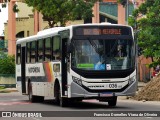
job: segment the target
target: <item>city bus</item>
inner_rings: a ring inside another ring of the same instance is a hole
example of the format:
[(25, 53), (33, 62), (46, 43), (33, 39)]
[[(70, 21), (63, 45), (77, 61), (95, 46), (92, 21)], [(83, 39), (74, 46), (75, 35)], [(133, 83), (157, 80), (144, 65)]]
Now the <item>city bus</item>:
[(129, 26), (116, 24), (98, 23), (96, 24), (87, 24), (73, 25), (65, 27), (57, 27), (48, 29), (41, 31), (35, 35), (17, 40), (16, 45), (16, 73), (17, 87), (20, 92), (24, 95), (28, 95), (31, 102), (40, 102), (44, 101), (45, 97), (50, 97), (54, 99), (60, 106), (65, 106), (69, 105), (69, 102), (76, 101), (81, 101), (85, 99), (97, 99), (98, 101), (107, 102), (109, 106), (116, 106), (118, 96), (133, 96), (137, 90), (136, 63), (136, 44), (134, 38), (133, 29)]

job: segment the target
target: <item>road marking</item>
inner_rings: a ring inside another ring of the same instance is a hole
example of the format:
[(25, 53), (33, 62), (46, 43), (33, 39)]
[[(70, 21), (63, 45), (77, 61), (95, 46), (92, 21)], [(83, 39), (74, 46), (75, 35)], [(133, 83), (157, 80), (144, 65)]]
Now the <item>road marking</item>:
[(27, 104), (32, 104), (29, 102), (0, 102), (0, 106), (3, 105), (1, 106), (5, 105), (3, 106), (8, 105), (14, 105)]

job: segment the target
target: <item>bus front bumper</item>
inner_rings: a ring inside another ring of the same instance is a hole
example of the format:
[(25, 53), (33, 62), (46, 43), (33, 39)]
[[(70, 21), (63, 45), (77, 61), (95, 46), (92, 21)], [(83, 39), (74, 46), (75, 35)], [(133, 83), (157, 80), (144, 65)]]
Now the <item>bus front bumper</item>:
[(82, 87), (77, 84), (74, 82), (71, 83), (71, 95), (70, 93), (71, 96), (69, 97), (74, 98), (78, 97), (85, 98), (95, 98), (104, 97), (119, 96), (131, 96), (135, 95), (135, 93), (137, 89), (137, 82), (136, 80), (131, 84), (127, 87), (127, 88), (120, 92), (111, 92), (113, 91), (106, 92), (108, 91), (102, 92), (89, 92)]

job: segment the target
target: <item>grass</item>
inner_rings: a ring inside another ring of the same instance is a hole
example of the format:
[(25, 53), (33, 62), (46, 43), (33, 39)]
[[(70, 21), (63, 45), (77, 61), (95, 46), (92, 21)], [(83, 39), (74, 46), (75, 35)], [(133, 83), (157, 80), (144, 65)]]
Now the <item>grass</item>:
[(4, 86), (0, 86), (0, 90), (2, 90), (6, 88)]
[(5, 90), (5, 87), (4, 86), (0, 86), (0, 93), (9, 93), (10, 91)]
[(14, 92), (18, 92), (18, 90), (14, 89), (16, 90), (12, 89), (14, 90), (10, 89), (6, 89), (6, 86), (0, 86), (0, 93), (7, 93)]
[(5, 91), (1, 90), (3, 91), (0, 91), (0, 93), (10, 93), (10, 91), (8, 91), (4, 90)]

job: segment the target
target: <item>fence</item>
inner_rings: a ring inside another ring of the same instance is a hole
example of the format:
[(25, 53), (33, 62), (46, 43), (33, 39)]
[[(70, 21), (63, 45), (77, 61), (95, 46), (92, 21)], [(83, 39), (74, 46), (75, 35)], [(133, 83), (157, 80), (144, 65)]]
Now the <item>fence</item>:
[(16, 82), (15, 75), (13, 74), (0, 74), (0, 86), (2, 86), (10, 88), (15, 88), (16, 86)]
[(4, 51), (5, 52), (9, 51), (8, 50), (8, 41), (6, 40), (0, 40), (0, 50)]

